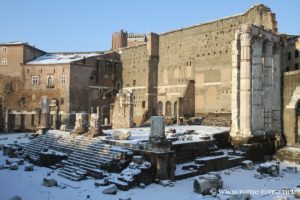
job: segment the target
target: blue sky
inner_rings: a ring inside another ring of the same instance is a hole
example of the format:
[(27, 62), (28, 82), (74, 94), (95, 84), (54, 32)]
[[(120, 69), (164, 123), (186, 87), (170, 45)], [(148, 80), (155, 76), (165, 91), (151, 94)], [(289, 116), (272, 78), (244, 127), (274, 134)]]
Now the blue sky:
[(278, 24), (279, 32), (293, 34), (300, 34), (299, 12), (300, 4), (300, 0), (266, 0), (262, 1), (252, 0), (157, 0), (149, 0), (145, 1), (139, 0), (44, 0), (0, 0), (1, 15), (0, 20), (1, 29), (0, 34), (0, 42), (17, 41), (25, 41), (39, 48), (49, 52), (60, 51), (87, 51), (106, 50), (111, 48), (111, 34), (122, 29), (135, 33), (141, 33), (154, 32), (159, 33), (209, 21), (227, 16), (238, 14), (245, 11), (255, 4), (262, 3), (270, 7), (272, 11), (276, 13)]

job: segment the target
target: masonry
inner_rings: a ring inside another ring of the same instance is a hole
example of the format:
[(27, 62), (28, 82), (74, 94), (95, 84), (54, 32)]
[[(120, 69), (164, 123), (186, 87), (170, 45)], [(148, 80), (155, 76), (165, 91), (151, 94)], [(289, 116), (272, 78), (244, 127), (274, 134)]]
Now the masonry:
[[(165, 116), (178, 117), (204, 116), (209, 113), (227, 113), (230, 120), (231, 108), (231, 97), (232, 65), (231, 60), (232, 50), (231, 46), (235, 36), (235, 31), (240, 28), (242, 24), (252, 24), (264, 27), (274, 33), (277, 31), (277, 23), (275, 19), (275, 15), (266, 7), (262, 5), (258, 5), (253, 7), (243, 14), (225, 18), (219, 20), (168, 32), (157, 35), (158, 41), (154, 43), (149, 40), (144, 44), (137, 46), (120, 49), (123, 68), (124, 87), (129, 90), (133, 90), (134, 100), (134, 118), (136, 123), (140, 124), (147, 120), (146, 113), (150, 113), (161, 114)], [(147, 50), (150, 47), (159, 51), (154, 55), (158, 62), (153, 60), (153, 55), (149, 54)], [(151, 107), (148, 105), (153, 104), (145, 97), (149, 95), (155, 96), (151, 100), (156, 100)], [(147, 69), (152, 62), (151, 74)], [(150, 90), (154, 92), (146, 92)]]

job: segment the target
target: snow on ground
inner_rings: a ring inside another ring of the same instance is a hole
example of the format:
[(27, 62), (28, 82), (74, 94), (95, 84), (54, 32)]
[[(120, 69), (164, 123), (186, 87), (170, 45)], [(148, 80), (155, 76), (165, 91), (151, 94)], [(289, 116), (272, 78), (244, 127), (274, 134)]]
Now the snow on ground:
[[(229, 131), (229, 127), (221, 127), (203, 126), (191, 125), (187, 126), (181, 125), (174, 125), (172, 126), (166, 126), (165, 129), (167, 137), (171, 135), (167, 133), (169, 129), (176, 129), (176, 134), (181, 134), (188, 130), (195, 130), (196, 136), (192, 139), (195, 140), (200, 140), (195, 138), (197, 137), (206, 135), (210, 135), (224, 132), (225, 131)], [(150, 133), (150, 127), (145, 127), (143, 128), (134, 128), (130, 129), (131, 135), (132, 136), (128, 139), (130, 140), (118, 141), (119, 142), (135, 144), (143, 140), (148, 140)], [(104, 130), (103, 132), (106, 134), (111, 135), (113, 130)], [(128, 129), (117, 129), (120, 130), (130, 130)]]
[[(78, 200), (83, 200), (87, 199), (96, 200), (102, 199), (109, 200), (117, 200), (120, 198), (131, 197), (132, 200), (151, 200), (155, 199), (174, 200), (188, 200), (209, 199), (209, 196), (203, 196), (193, 192), (193, 178), (189, 178), (181, 181), (176, 181), (173, 187), (164, 187), (158, 184), (151, 184), (144, 189), (138, 188), (132, 189), (128, 191), (120, 191), (115, 195), (110, 195), (102, 194), (102, 190), (106, 187), (94, 187), (95, 180), (89, 179), (78, 182), (70, 181), (57, 175), (59, 170), (53, 170), (46, 168), (35, 166), (33, 172), (24, 172), (24, 166), (19, 166), (19, 170), (13, 171), (6, 169), (0, 170), (0, 179), (1, 183), (0, 190), (0, 200), (6, 200), (16, 195), (21, 196), (23, 200), (63, 200), (67, 199)], [(226, 170), (220, 172), (224, 183), (223, 192), (247, 192), (258, 193), (252, 196), (252, 199), (273, 199), (278, 196), (289, 196), (290, 199), (294, 199), (293, 195), (274, 194), (270, 195), (264, 193), (279, 192), (284, 188), (292, 189), (299, 185), (300, 173), (287, 173), (282, 170), (288, 165), (297, 166), (289, 163), (281, 163), (281, 176), (277, 177), (271, 177), (267, 176), (262, 179), (257, 179), (253, 177), (256, 170), (245, 170), (238, 167)], [(15, 141), (21, 135), (20, 141), (25, 142), (24, 134), (11, 134), (7, 135), (0, 135), (0, 140), (0, 144), (7, 144)], [(44, 177), (53, 178), (57, 180), (60, 187), (55, 187), (49, 188), (42, 185), (42, 181)], [(2, 156), (2, 151), (0, 151), (0, 165), (4, 164), (7, 157)], [(138, 134), (141, 129), (134, 129), (132, 133)], [(218, 195), (222, 199), (226, 199), (229, 195)], [(190, 126), (184, 128), (192, 129)], [(5, 140), (1, 138), (9, 138)], [(259, 167), (256, 164), (255, 168)], [(300, 165), (296, 167), (300, 168)], [(52, 174), (49, 176), (46, 174)]]

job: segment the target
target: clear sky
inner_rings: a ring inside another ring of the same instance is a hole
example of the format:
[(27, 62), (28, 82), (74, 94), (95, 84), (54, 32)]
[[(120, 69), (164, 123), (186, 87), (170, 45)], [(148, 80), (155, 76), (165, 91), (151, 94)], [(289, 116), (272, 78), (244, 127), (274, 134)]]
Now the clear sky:
[(159, 33), (205, 22), (241, 13), (245, 11), (255, 4), (262, 3), (270, 7), (272, 11), (276, 13), (278, 24), (279, 32), (291, 34), (300, 34), (300, 24), (299, 20), (300, 6), (300, 0), (189, 0), (80, 0), (0, 0), (0, 42), (17, 41), (23, 41), (28, 43), (48, 52), (63, 51), (86, 51), (107, 50), (111, 48), (111, 34), (122, 29), (135, 33), (141, 33), (154, 32)]

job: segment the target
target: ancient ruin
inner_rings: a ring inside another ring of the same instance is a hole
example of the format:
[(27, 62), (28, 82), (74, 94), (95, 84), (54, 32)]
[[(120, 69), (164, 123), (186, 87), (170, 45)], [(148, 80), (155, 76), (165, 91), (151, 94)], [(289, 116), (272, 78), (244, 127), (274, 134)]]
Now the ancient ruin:
[[(281, 167), (281, 161), (289, 161), (300, 164), (300, 81), (299, 60), (300, 41), (299, 36), (278, 34), (276, 16), (268, 7), (261, 4), (254, 6), (244, 13), (214, 21), (161, 33), (135, 34), (124, 31), (113, 33), (112, 42), (112, 50), (103, 52), (48, 53), (22, 42), (0, 44), (0, 59), (7, 70), (0, 68), (0, 132), (28, 130), (35, 133), (21, 136), (29, 140), (23, 143), (16, 140), (0, 146), (3, 156), (8, 157), (0, 168), (4, 170), (19, 171), (21, 167), (28, 173), (34, 172), (37, 166), (51, 168), (51, 172), (40, 181), (47, 187), (62, 187), (56, 180), (51, 178), (51, 173), (73, 181), (93, 180), (96, 188), (104, 187), (101, 193), (116, 195), (119, 190), (127, 190), (135, 188), (145, 189), (149, 184), (156, 183), (164, 187), (173, 187), (175, 181), (193, 178), (193, 191), (200, 195), (218, 196), (228, 176), (237, 169), (251, 176), (255, 181), (267, 178), (277, 180), (288, 174), (297, 174), (299, 170), (296, 166)], [(252, 195), (246, 194), (240, 198), (248, 199)], [(300, 196), (299, 187), (294, 196)], [(230, 199), (240, 199), (238, 195)]]

